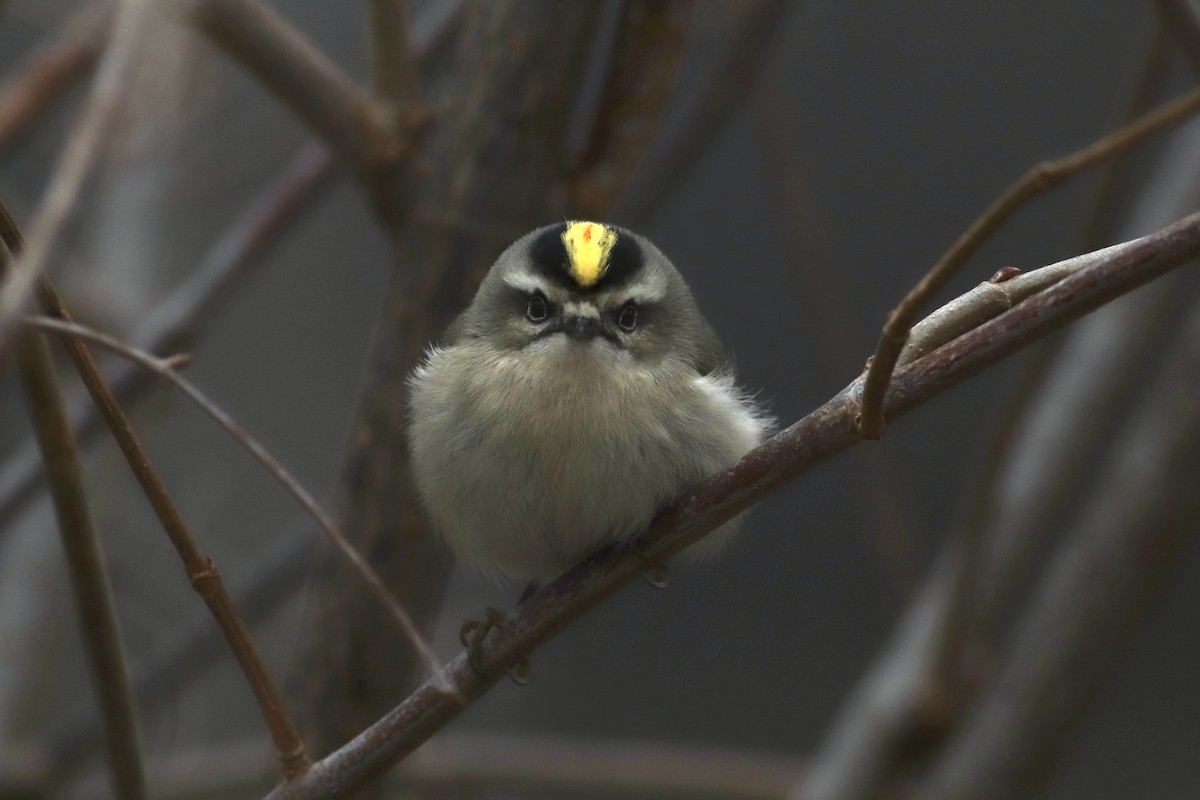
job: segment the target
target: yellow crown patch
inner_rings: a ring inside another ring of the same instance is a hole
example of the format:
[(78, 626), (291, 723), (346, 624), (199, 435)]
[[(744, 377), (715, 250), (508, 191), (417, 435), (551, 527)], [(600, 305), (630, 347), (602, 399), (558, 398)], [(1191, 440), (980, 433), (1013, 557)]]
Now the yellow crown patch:
[(608, 268), (610, 255), (618, 237), (616, 231), (600, 223), (581, 221), (571, 221), (567, 226), (561, 237), (568, 255), (568, 268), (571, 276), (579, 286), (586, 288), (594, 286), (604, 275)]

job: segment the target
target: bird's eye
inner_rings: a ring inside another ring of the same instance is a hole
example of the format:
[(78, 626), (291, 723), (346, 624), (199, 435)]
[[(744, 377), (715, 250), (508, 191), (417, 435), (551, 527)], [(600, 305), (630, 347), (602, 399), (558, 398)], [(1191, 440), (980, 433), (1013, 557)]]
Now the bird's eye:
[(531, 322), (537, 324), (544, 322), (548, 317), (549, 313), (547, 301), (543, 295), (536, 293), (529, 297), (526, 313), (527, 319)]
[(629, 301), (619, 310), (617, 321), (618, 326), (626, 332), (631, 332), (637, 327), (638, 311), (635, 302)]

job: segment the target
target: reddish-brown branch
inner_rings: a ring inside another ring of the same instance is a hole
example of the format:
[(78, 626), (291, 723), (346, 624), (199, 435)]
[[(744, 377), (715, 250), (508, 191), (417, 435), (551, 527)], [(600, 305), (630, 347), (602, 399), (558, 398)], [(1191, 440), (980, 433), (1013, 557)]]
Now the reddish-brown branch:
[(118, 6), (107, 46), (99, 64), (88, 101), (72, 128), (58, 165), (45, 193), (38, 213), (31, 226), (28, 246), (0, 285), (0, 330), (24, 308), (60, 242), (62, 232), (70, 220), (85, 189), (94, 176), (126, 95), (131, 76), (139, 61), (142, 46), (148, 35), (151, 24), (148, 0), (122, 0)]
[(1148, 138), (1200, 111), (1200, 90), (1195, 90), (1163, 106), (1077, 152), (1060, 159), (1041, 163), (1028, 172), (1008, 189), (970, 226), (889, 315), (880, 335), (880, 339), (867, 371), (859, 428), (867, 438), (880, 438), (886, 425), (883, 414), (884, 396), (913, 322), (920, 311), (995, 230), (1026, 202), (1080, 172), (1127, 151)]
[[(314, 765), (300, 781), (273, 790), (269, 800), (340, 797), (386, 770), (457, 716), (465, 704), (444, 690), (449, 683), (470, 703), (549, 638), (642, 573), (647, 563), (669, 558), (803, 472), (863, 439), (855, 423), (863, 381), (862, 377), (818, 409), (749, 453), (734, 467), (714, 477), (650, 526), (639, 549), (601, 551), (533, 595), (509, 614), (481, 644), (477, 672), (464, 653), (350, 743)], [(1076, 273), (896, 373), (885, 409), (893, 418), (899, 416), (1070, 321), (1200, 255), (1200, 214), (1193, 214), (1153, 234), (1109, 251), (1106, 258)]]
[(593, 220), (608, 214), (657, 134), (671, 106), (670, 99), (678, 82), (688, 24), (694, 4), (691, 0), (664, 2), (652, 1), (625, 3), (609, 74), (588, 137), (576, 160), (571, 188), (574, 217)]
[(49, 484), (71, 579), (71, 585), (94, 684), (105, 725), (105, 735), (112, 783), (116, 796), (137, 799), (146, 797), (146, 791), (140, 734), (116, 616), (115, 607), (101, 546), (94, 530), (81, 479), (78, 452), (61, 397), (48, 347), (40, 335), (29, 335), (17, 347), (17, 359), (41, 451), (45, 461)]
[[(296, 218), (320, 187), (329, 185), (330, 159), (325, 150), (315, 146), (305, 148), (286, 171), (239, 220), (217, 240), (194, 270), (137, 329), (133, 340), (139, 347), (152, 351), (175, 351), (195, 339), (199, 329), (241, 282), (252, 274), (278, 236)], [(5, 529), (2, 524), (35, 495), (41, 484), (38, 458), (35, 451), (23, 448), (0, 469), (0, 536)], [(140, 397), (154, 383), (151, 374), (133, 365), (123, 365), (112, 373), (108, 382), (117, 399), (126, 404)], [(96, 406), (87, 403), (72, 414), (72, 426), (82, 444), (91, 441), (101, 429)]]
[(41, 50), (0, 88), (0, 155), (7, 153), (45, 112), (75, 86), (94, 66), (102, 50), (111, 19), (110, 9), (105, 8), (98, 11), (90, 9), (68, 23), (55, 40)]
[(408, 18), (408, 4), (403, 0), (368, 0), (370, 41), (371, 77), (372, 87), (385, 127), (395, 135), (401, 135), (410, 125), (419, 122), (424, 113), (420, 92), (417, 67), (410, 41)]
[(161, 358), (150, 355), (103, 333), (73, 323), (49, 286), (43, 288), (49, 299), (46, 304), (55, 319), (25, 317), (25, 324), (45, 331), (64, 334), (68, 339), (72, 353), (78, 350), (86, 351), (83, 342), (90, 342), (128, 359), (178, 386), (195, 404), (223, 428), (264, 466), (304, 508), (376, 597), (402, 631), (428, 669), (435, 675), (441, 670), (441, 665), (400, 601), (389, 592), (384, 582), (348, 540), (334, 520), (292, 474), (244, 428), (177, 371), (188, 360), (186, 356)]
[(392, 136), (367, 93), (354, 83), (274, 10), (257, 0), (192, 0), (190, 14), (195, 25), (218, 46), (255, 76), (322, 138), (339, 161), (362, 179), (371, 182), (379, 177), (379, 172), (394, 163), (404, 153), (400, 140)]
[[(80, 377), (104, 419), (182, 562), (192, 585), (208, 606), (247, 678), (271, 734), (285, 779), (297, 777), (307, 768), (308, 762), (299, 733), (287, 710), (282, 695), (257, 647), (237, 612), (212, 561), (201, 549), (192, 536), (126, 415), (104, 380), (86, 344), (79, 339), (68, 338), (66, 347)], [(0, 235), (11, 252), (20, 253), (23, 246), (21, 232), (4, 204), (0, 202)], [(51, 316), (70, 323), (71, 316), (57, 292), (47, 279), (40, 286), (41, 303)]]
[[(192, 536), (126, 415), (104, 380), (86, 345), (80, 339), (68, 338), (65, 346), (80, 376), (180, 558), (190, 582), (209, 608), (247, 679), (270, 733), (284, 777), (290, 779), (302, 774), (308, 765), (302, 742), (282, 695), (261, 653), (237, 611), (213, 562), (203, 551)], [(71, 316), (51, 285), (46, 281), (42, 287), (43, 304), (51, 316), (70, 323)]]

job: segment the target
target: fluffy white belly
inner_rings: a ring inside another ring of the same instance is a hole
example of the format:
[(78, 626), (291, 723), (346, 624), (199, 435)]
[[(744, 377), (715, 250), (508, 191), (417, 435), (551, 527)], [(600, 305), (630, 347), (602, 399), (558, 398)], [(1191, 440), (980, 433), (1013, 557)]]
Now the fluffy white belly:
[[(648, 523), (656, 511), (711, 474), (729, 466), (761, 440), (766, 423), (728, 377), (698, 376), (685, 368), (617, 366), (581, 351), (577, 358), (527, 352), (499, 357), (461, 345), (432, 352), (413, 377), (411, 441), (415, 479), (437, 527), (458, 556), (488, 572), (519, 579), (549, 580), (604, 544), (630, 539)], [(732, 533), (732, 522), (704, 542)]]

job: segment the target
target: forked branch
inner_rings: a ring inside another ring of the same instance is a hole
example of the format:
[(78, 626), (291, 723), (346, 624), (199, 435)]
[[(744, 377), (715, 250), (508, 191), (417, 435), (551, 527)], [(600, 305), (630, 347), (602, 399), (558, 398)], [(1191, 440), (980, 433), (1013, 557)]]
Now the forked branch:
[[(394, 709), (344, 747), (318, 762), (300, 781), (274, 789), (271, 800), (339, 797), (361, 786), (412, 751), (461, 712), (464, 703), (443, 689), (450, 683), (467, 702), (476, 699), (545, 641), (642, 573), (646, 562), (668, 559), (784, 484), (826, 459), (864, 439), (855, 423), (863, 382), (862, 377), (819, 408), (746, 455), (735, 467), (715, 476), (652, 524), (637, 549), (603, 550), (554, 581), (509, 613), (481, 644), (474, 669), (464, 652)], [(1105, 251), (1103, 257), (1004, 313), (902, 369), (896, 375), (884, 409), (895, 418), (1070, 321), (1200, 255), (1200, 214), (1191, 215), (1153, 234)]]
[(857, 425), (864, 436), (873, 439), (881, 437), (886, 425), (883, 409), (884, 397), (901, 352), (908, 340), (910, 328), (918, 313), (951, 278), (957, 270), (1011, 214), (1031, 199), (1080, 172), (1127, 151), (1146, 139), (1200, 111), (1200, 90), (1194, 90), (1077, 152), (1058, 160), (1045, 162), (1034, 167), (1002, 194), (963, 234), (889, 314), (867, 372), (863, 395), (863, 408)]

